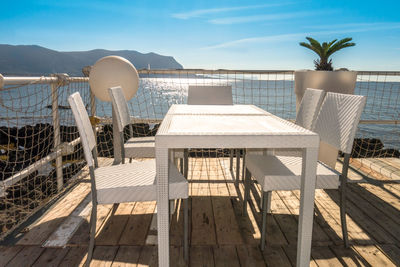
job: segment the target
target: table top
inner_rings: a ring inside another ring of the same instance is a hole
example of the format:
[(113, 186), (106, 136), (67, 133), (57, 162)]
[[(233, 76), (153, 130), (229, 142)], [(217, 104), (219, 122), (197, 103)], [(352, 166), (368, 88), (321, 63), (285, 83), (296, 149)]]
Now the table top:
[(317, 134), (303, 128), (288, 121), (284, 120), (253, 105), (173, 105), (168, 112), (158, 130), (156, 137), (156, 146), (174, 148), (255, 148), (314, 147), (318, 146), (319, 138)]

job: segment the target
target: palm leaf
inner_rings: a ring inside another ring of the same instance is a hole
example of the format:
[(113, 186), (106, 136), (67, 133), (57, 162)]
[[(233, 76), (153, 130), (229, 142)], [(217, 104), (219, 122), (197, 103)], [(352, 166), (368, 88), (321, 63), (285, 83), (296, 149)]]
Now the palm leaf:
[(329, 56), (338, 51), (344, 48), (348, 47), (355, 46), (355, 43), (348, 43), (353, 39), (351, 38), (345, 38), (343, 39), (338, 41), (332, 45), (327, 53), (328, 57)]

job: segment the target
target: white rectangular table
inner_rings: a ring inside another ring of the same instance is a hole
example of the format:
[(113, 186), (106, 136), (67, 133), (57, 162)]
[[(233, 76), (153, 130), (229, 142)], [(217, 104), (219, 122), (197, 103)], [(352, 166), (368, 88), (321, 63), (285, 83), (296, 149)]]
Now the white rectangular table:
[(159, 266), (169, 266), (169, 223), (168, 164), (172, 149), (199, 148), (303, 148), (303, 171), (301, 181), (301, 192), (297, 255), (297, 266), (308, 266), (310, 261), (311, 246), (314, 206), (314, 199), (317, 161), (319, 142), (319, 136), (314, 133), (271, 114), (253, 105), (173, 105), (168, 112), (160, 126), (156, 136), (157, 193), (157, 200), (158, 248)]

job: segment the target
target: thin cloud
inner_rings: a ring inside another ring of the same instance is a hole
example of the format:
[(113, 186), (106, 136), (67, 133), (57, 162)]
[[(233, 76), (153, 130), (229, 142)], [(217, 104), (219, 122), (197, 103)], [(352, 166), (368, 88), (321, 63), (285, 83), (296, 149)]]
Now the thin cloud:
[(396, 22), (380, 22), (376, 23), (348, 23), (344, 24), (326, 25), (313, 25), (307, 26), (307, 28), (314, 29), (319, 29), (323, 30), (332, 29), (339, 29), (343, 28), (346, 29), (350, 28), (365, 29), (374, 29), (372, 30), (379, 29), (387, 29), (398, 28), (400, 24), (400, 23)]
[(247, 6), (229, 7), (218, 8), (206, 9), (202, 9), (194, 10), (186, 12), (172, 14), (172, 17), (179, 19), (188, 19), (196, 17), (200, 17), (205, 15), (221, 13), (233, 11), (264, 8), (269, 7), (275, 7), (287, 5), (292, 4), (290, 1), (286, 3), (267, 4), (261, 5), (253, 5)]
[[(300, 17), (304, 17), (315, 16), (317, 12), (318, 13), (328, 13), (326, 12), (305, 11), (303, 12), (279, 13), (263, 15), (242, 16), (232, 17), (220, 18), (212, 19), (207, 22), (209, 22), (213, 24), (226, 24), (224, 25), (233, 24), (246, 23), (260, 21), (265, 21), (282, 20), (296, 18)], [(329, 11), (329, 13), (335, 12), (333, 11)]]
[(304, 36), (304, 33), (296, 33), (294, 34), (286, 34), (269, 36), (265, 36), (249, 38), (240, 39), (219, 44), (211, 46), (204, 47), (201, 49), (216, 49), (223, 48), (232, 47), (244, 44), (259, 43), (265, 43), (278, 42), (296, 39), (300, 37)]
[(301, 37), (305, 38), (307, 36), (313, 36), (334, 35), (351, 33), (364, 32), (384, 30), (396, 29), (400, 29), (400, 23), (385, 23), (387, 24), (373, 25), (365, 25), (361, 27), (357, 27), (340, 30), (315, 31), (298, 33), (285, 34), (268, 36), (264, 36), (249, 38), (245, 38), (222, 43), (214, 45), (201, 48), (202, 49), (218, 49), (223, 48), (234, 47), (246, 44), (265, 43), (279, 42), (291, 40), (296, 40)]

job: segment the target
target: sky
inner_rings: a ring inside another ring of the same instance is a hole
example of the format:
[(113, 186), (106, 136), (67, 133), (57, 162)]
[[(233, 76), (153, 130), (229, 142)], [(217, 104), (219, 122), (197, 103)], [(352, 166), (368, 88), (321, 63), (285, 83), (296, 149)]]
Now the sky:
[(215, 0), (193, 1), (143, 0), (139, 1), (129, 0), (118, 1), (94, 0), (42, 0), (32, 1), (1, 0), (0, 44), (27, 45), (33, 44), (60, 51), (81, 51), (99, 48), (113, 50), (134, 50), (144, 53), (152, 52), (173, 57), (186, 68), (220, 69), (279, 70), (314, 69), (313, 60), (318, 57), (312, 51), (300, 46), (299, 42), (306, 41), (305, 37), (309, 36), (322, 42), (351, 36), (356, 46), (344, 49), (334, 54), (332, 58), (334, 68), (346, 68), (354, 70), (400, 70), (400, 1), (366, 1), (341, 0), (331, 1), (297, 1), (285, 0), (263, 1), (248, 0), (244, 1), (219, 1)]

